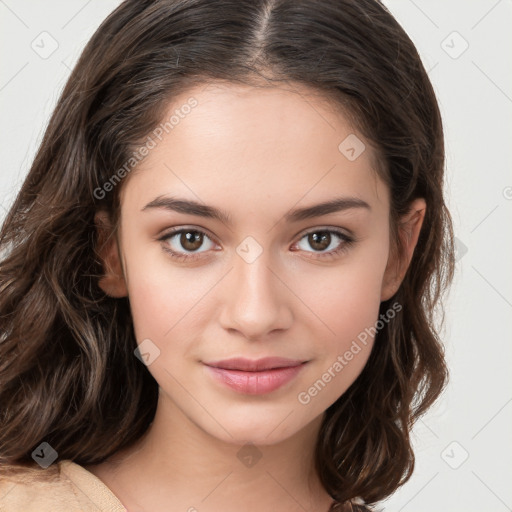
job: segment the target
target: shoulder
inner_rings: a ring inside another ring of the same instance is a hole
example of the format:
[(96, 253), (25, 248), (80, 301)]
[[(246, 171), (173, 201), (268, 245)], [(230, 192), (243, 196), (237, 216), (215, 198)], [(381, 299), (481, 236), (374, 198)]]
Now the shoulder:
[(63, 460), (50, 466), (45, 469), (32, 466), (20, 466), (15, 470), (4, 471), (0, 466), (0, 512), (95, 512), (99, 510), (111, 512), (127, 512), (121, 503), (100, 480), (81, 466), (69, 460)]
[(33, 466), (24, 466), (10, 467), (6, 471), (3, 467), (0, 473), (0, 512), (8, 512), (25, 511), (30, 512), (38, 510), (43, 511), (49, 510), (64, 511), (65, 504), (73, 511), (79, 503), (72, 486), (62, 472), (63, 460), (44, 469)]

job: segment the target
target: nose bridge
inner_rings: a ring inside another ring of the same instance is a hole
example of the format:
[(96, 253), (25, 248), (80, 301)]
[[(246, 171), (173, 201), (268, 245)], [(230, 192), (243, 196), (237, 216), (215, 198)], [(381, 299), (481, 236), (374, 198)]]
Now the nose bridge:
[(225, 306), (220, 318), (225, 328), (236, 329), (249, 338), (260, 338), (265, 336), (268, 332), (285, 327), (291, 316), (285, 293), (283, 293), (283, 285), (276, 275), (275, 265), (272, 260), (271, 253), (268, 249), (264, 249), (253, 237), (247, 237), (238, 246), (233, 261), (233, 269), (231, 273)]

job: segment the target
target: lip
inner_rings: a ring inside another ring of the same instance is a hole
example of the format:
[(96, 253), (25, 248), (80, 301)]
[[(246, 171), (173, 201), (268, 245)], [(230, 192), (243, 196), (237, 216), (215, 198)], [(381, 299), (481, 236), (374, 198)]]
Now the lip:
[[(257, 395), (269, 393), (280, 388), (295, 378), (300, 372), (307, 362), (300, 361), (281, 358), (264, 358), (259, 360), (253, 361), (242, 358), (236, 358), (228, 360), (212, 363), (205, 364), (208, 373), (218, 382), (239, 393), (253, 395)], [(256, 368), (255, 370), (247, 369), (240, 369), (240, 367), (249, 368)]]
[(296, 360), (287, 358), (277, 357), (267, 357), (255, 360), (253, 360), (241, 357), (236, 357), (229, 359), (216, 361), (205, 363), (207, 366), (231, 370), (252, 371), (252, 372), (275, 369), (278, 368), (285, 368), (298, 366), (306, 361)]

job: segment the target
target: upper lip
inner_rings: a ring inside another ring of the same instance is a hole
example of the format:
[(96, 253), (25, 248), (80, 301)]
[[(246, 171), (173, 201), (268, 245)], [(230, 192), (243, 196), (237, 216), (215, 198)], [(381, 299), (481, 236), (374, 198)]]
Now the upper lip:
[(208, 366), (231, 370), (254, 371), (263, 371), (278, 368), (282, 368), (298, 366), (307, 361), (296, 360), (279, 357), (267, 357), (255, 360), (239, 357), (205, 363)]

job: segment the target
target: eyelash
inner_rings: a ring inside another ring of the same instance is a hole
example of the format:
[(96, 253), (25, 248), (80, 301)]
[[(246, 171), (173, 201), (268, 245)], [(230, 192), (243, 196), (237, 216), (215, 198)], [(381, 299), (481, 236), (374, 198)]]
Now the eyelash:
[[(342, 241), (339, 246), (335, 249), (325, 253), (317, 252), (313, 252), (315, 258), (325, 259), (334, 258), (345, 252), (355, 243), (355, 239), (336, 229), (323, 229), (321, 228), (308, 231), (300, 237), (299, 242), (310, 234), (317, 233), (326, 233), (333, 234), (339, 237)], [(163, 248), (173, 259), (180, 261), (193, 261), (199, 258), (201, 258), (203, 253), (192, 253), (187, 255), (175, 251), (164, 245)], [(158, 239), (159, 241), (163, 242), (181, 233), (192, 232), (204, 235), (211, 240), (211, 237), (205, 232), (199, 229), (193, 228), (178, 228), (170, 231)]]

